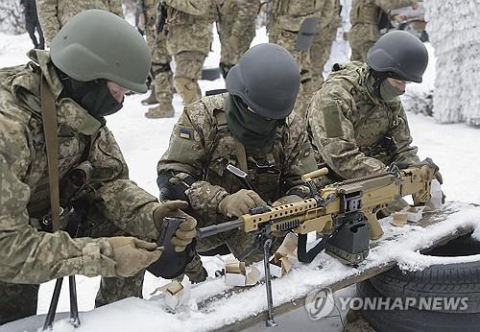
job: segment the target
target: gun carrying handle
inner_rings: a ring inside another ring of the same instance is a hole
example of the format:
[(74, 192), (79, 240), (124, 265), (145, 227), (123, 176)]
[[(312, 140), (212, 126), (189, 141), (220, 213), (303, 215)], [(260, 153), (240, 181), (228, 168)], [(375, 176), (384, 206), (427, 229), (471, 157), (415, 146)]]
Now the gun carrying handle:
[(298, 260), (303, 263), (308, 263), (312, 262), (315, 257), (324, 249), (330, 236), (325, 235), (314, 247), (307, 252), (306, 248), (307, 242), (307, 234), (298, 234), (298, 245), (297, 252)]

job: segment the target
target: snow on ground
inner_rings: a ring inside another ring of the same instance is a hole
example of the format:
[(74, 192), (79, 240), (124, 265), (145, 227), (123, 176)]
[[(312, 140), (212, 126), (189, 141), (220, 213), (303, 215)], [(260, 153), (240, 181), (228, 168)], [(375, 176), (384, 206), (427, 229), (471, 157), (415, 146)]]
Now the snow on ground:
[[(480, 130), (462, 124), (440, 125), (432, 118), (419, 114), (407, 113), (415, 145), (419, 147), (419, 156), (430, 157), (439, 165), (445, 181), (443, 188), (448, 200), (480, 203), (480, 169), (477, 164), (480, 153)], [(123, 110), (108, 118), (108, 124), (120, 145), (129, 165), (131, 178), (153, 195), (158, 196), (156, 181), (156, 163), (168, 146), (169, 136), (182, 108), (180, 97), (176, 95), (174, 99), (174, 106), (176, 110), (175, 118), (151, 120), (145, 118), (143, 114), (147, 109), (139, 103), (146, 96), (134, 95), (126, 98)], [(160, 330), (167, 327), (171, 331), (176, 326), (182, 326), (175, 316), (163, 314), (161, 308), (153, 309), (158, 305), (136, 299), (128, 299), (113, 306), (97, 310), (105, 313), (105, 319), (112, 324), (118, 323), (118, 330)], [(31, 44), (27, 35), (13, 36), (0, 34), (0, 67), (15, 65), (25, 63), (28, 59), (25, 54)], [(302, 268), (291, 278), (277, 282), (274, 287), (275, 301), (285, 300), (294, 293), (304, 292), (314, 284), (300, 278), (308, 268)], [(95, 295), (99, 285), (99, 278), (89, 278), (77, 276), (77, 284), (80, 310), (84, 311), (93, 309)], [(39, 305), (38, 314), (47, 312), (54, 285), (53, 281), (42, 285), (38, 301)], [(407, 89), (415, 91), (429, 90), (435, 76), (434, 61), (431, 61), (422, 85), (411, 84)], [(253, 313), (264, 305), (264, 295), (263, 290), (256, 295), (249, 291), (243, 314), (250, 307)], [(144, 298), (150, 298), (151, 291), (167, 282), (147, 274), (145, 281)], [(209, 67), (217, 66), (219, 60), (219, 50), (218, 39), (214, 39), (213, 51), (205, 64)], [(65, 284), (57, 311), (69, 311), (67, 282)], [(210, 276), (222, 265), (217, 258), (206, 258), (205, 264)], [(213, 82), (201, 81), (202, 91), (224, 87), (223, 78)], [(192, 313), (191, 322), (186, 324), (193, 329), (205, 314)], [(217, 306), (218, 311), (224, 313), (235, 312), (236, 308), (226, 304)], [(261, 29), (254, 43), (266, 41), (265, 30)], [(84, 327), (93, 326), (95, 321), (103, 315), (87, 315), (92, 318), (92, 322), (85, 322)], [(134, 317), (126, 314), (131, 310), (137, 312), (136, 307), (146, 309)], [(144, 328), (133, 327), (140, 316), (145, 322)], [(220, 280), (212, 280), (212, 287), (225, 287)], [(338, 271), (352, 271), (340, 265)], [(120, 316), (128, 316), (127, 320), (121, 320), (113, 314)], [(342, 58), (345, 54), (335, 54), (336, 57)], [(108, 330), (113, 330), (113, 325), (108, 325)], [(285, 288), (289, 291), (279, 292)], [(202, 291), (200, 286), (196, 292)]]

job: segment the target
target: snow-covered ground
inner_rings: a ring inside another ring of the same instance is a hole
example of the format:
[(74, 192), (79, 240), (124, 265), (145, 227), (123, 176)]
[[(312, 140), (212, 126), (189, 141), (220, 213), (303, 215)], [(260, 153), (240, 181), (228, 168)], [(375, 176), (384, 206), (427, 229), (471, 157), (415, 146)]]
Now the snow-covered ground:
[[(480, 130), (462, 124), (440, 125), (434, 119), (419, 114), (407, 113), (415, 145), (419, 147), (420, 157), (430, 157), (439, 165), (445, 181), (443, 188), (448, 200), (480, 203), (480, 169), (477, 163), (480, 155)], [(175, 118), (154, 120), (146, 119), (143, 114), (148, 109), (139, 103), (145, 96), (134, 95), (126, 98), (123, 110), (108, 118), (108, 124), (120, 145), (130, 168), (130, 177), (153, 195), (159, 194), (156, 184), (156, 163), (167, 147), (171, 131), (182, 110), (181, 100), (177, 94), (173, 100), (176, 111)], [(31, 43), (27, 35), (13, 36), (0, 34), (0, 67), (22, 64), (28, 60), (25, 54)], [(87, 278), (79, 276), (77, 282), (80, 310), (84, 311), (93, 309), (95, 295), (99, 284), (99, 278)], [(38, 313), (43, 313), (47, 311), (54, 284), (54, 281), (42, 285), (38, 302)], [(434, 61), (431, 61), (422, 85), (409, 85), (408, 90), (424, 90), (432, 86), (435, 75)], [(147, 274), (144, 290), (144, 297), (148, 298), (154, 289), (167, 282)], [(217, 39), (213, 46), (214, 51), (207, 60), (207, 66), (217, 66), (219, 57), (219, 47)], [(202, 91), (224, 87), (223, 79), (212, 82), (201, 81)], [(69, 311), (68, 288), (63, 289), (58, 311)], [(204, 262), (210, 275), (221, 266), (221, 262), (215, 258), (209, 258)], [(172, 331), (172, 326), (159, 322), (163, 325), (156, 325), (155, 331), (166, 330)], [(151, 310), (139, 300), (132, 300), (128, 306), (144, 306), (146, 310)], [(257, 43), (266, 40), (264, 29), (258, 31)], [(154, 326), (149, 324), (152, 329), (143, 329), (152, 331)], [(149, 312), (153, 317), (156, 313)]]

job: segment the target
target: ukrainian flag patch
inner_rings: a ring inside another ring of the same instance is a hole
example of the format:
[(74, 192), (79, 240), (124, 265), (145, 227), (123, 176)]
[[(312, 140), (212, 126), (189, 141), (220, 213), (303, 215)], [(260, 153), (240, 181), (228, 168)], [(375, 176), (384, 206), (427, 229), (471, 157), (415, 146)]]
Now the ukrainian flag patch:
[(189, 128), (183, 127), (179, 127), (179, 137), (186, 139), (191, 139), (191, 130)]

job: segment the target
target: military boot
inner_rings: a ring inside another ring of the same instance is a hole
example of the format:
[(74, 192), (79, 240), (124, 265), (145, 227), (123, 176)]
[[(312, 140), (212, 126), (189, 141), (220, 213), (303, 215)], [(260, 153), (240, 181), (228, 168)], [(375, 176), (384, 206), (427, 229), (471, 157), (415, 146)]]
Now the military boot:
[(153, 119), (156, 118), (170, 118), (174, 116), (174, 108), (171, 100), (159, 100), (159, 105), (148, 109), (149, 110), (145, 113), (145, 117)]
[(145, 99), (141, 101), (141, 104), (146, 106), (147, 105), (151, 105), (159, 103), (155, 95), (155, 86), (153, 85), (151, 85), (150, 90), (150, 95)]

